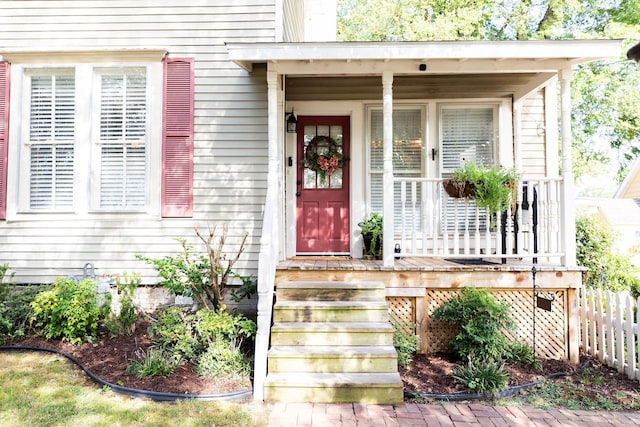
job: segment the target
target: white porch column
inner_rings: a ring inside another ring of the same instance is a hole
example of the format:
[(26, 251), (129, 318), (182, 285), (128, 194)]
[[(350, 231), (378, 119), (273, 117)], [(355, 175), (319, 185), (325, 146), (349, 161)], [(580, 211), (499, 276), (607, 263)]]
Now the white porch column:
[(269, 343), (275, 279), (275, 270), (279, 256), (278, 233), (278, 216), (275, 211), (279, 208), (279, 192), (278, 177), (280, 166), (278, 142), (280, 115), (278, 109), (278, 74), (274, 71), (267, 71), (268, 107), (268, 164), (267, 187), (258, 265), (258, 281), (257, 332), (255, 342), (254, 381), (254, 399), (260, 401), (264, 400), (264, 384), (267, 373), (267, 355)]
[(561, 220), (561, 237), (565, 255), (562, 261), (565, 266), (576, 266), (576, 241), (574, 187), (574, 178), (572, 170), (572, 141), (571, 118), (571, 95), (570, 86), (572, 75), (571, 69), (567, 69), (560, 72), (561, 95), (561, 133), (562, 155), (563, 191), (562, 197), (563, 213)]
[(393, 172), (393, 94), (392, 90), (393, 78), (393, 71), (384, 71), (382, 75), (383, 93), (383, 265), (391, 268), (394, 264), (394, 195)]
[(513, 121), (514, 143), (514, 166), (518, 171), (518, 172), (522, 173), (522, 101), (519, 100), (514, 102), (513, 109)]

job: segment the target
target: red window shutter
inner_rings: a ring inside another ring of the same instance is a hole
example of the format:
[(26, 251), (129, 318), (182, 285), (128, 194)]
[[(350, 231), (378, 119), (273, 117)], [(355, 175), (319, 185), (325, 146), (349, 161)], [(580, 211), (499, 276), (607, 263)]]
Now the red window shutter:
[(193, 212), (193, 154), (194, 124), (194, 58), (166, 58), (164, 63), (163, 114), (162, 184), (161, 211), (162, 217), (191, 217)]
[(9, 75), (10, 67), (8, 62), (0, 62), (0, 219), (6, 219), (7, 166), (8, 166), (8, 138), (9, 116)]

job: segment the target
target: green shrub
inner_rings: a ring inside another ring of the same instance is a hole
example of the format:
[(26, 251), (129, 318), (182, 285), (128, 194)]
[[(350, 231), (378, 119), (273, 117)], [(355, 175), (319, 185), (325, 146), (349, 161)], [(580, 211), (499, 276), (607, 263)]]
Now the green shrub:
[(476, 393), (495, 393), (505, 389), (508, 383), (509, 378), (502, 366), (496, 362), (486, 362), (474, 361), (470, 359), (466, 366), (458, 366), (454, 372), (454, 378), (464, 384), (468, 391)]
[(516, 341), (512, 341), (507, 343), (505, 350), (505, 354), (504, 359), (507, 362), (519, 363), (533, 366), (537, 369), (541, 369), (538, 363), (535, 359), (535, 354), (532, 346), (522, 343)]
[(181, 361), (180, 357), (175, 355), (168, 355), (160, 349), (151, 349), (146, 353), (142, 350), (135, 351), (135, 358), (130, 360), (130, 362), (126, 369), (126, 374), (141, 377), (166, 377), (174, 373), (176, 367), (180, 365)]
[(78, 282), (70, 278), (58, 278), (54, 284), (53, 289), (39, 293), (31, 304), (37, 326), (41, 328), (45, 338), (61, 338), (78, 345), (84, 340), (90, 341), (96, 337), (99, 322), (109, 311), (109, 303), (99, 308), (97, 301), (97, 286), (94, 281), (88, 279)]
[(588, 269), (583, 282), (588, 287), (608, 289), (614, 292), (627, 290), (631, 292), (634, 297), (640, 296), (640, 273), (638, 269), (631, 261), (630, 257), (615, 253), (613, 249), (615, 234), (608, 224), (585, 214), (581, 214), (576, 217), (576, 253), (577, 263)]
[(460, 332), (449, 342), (455, 354), (463, 360), (470, 358), (474, 360), (502, 361), (507, 343), (503, 332), (513, 326), (509, 314), (509, 305), (498, 303), (488, 290), (465, 287), (453, 298), (436, 308), (433, 313), (434, 318), (455, 323), (460, 327)]
[(229, 341), (221, 339), (217, 339), (209, 344), (204, 353), (200, 356), (196, 367), (196, 371), (199, 375), (206, 376), (229, 376), (234, 377), (250, 375), (252, 364), (251, 358), (245, 355), (236, 341)]
[(243, 344), (254, 336), (257, 329), (255, 323), (241, 315), (228, 313), (222, 305), (218, 311), (202, 309), (193, 314), (185, 312), (177, 307), (171, 307), (163, 310), (159, 313), (158, 318), (149, 328), (154, 347), (160, 350), (166, 355), (173, 355), (180, 358), (189, 360), (195, 364), (197, 371), (203, 375), (209, 375), (221, 373), (232, 375), (243, 375), (251, 369), (251, 359), (243, 353)]
[(34, 311), (31, 304), (39, 293), (51, 288), (51, 285), (33, 285), (24, 287), (13, 287), (6, 296), (4, 301), (0, 302), (0, 345), (11, 339), (24, 336), (30, 329), (30, 322), (34, 315)]
[(402, 367), (407, 367), (412, 362), (414, 354), (418, 351), (419, 347), (420, 339), (418, 335), (410, 331), (414, 331), (415, 325), (404, 324), (402, 325), (392, 321), (392, 324), (394, 328), (393, 343), (398, 355), (398, 365)]
[(155, 346), (168, 354), (175, 354), (190, 360), (195, 358), (198, 353), (202, 351), (198, 341), (192, 320), (193, 316), (186, 313), (181, 309), (177, 307), (169, 307), (159, 312), (157, 320), (149, 326), (148, 331)]
[[(160, 284), (175, 295), (191, 296), (203, 308), (218, 310), (223, 304), (223, 299), (230, 276), (245, 279), (233, 271), (233, 267), (243, 252), (248, 233), (245, 234), (235, 255), (227, 259), (227, 254), (223, 251), (228, 234), (228, 227), (224, 226), (219, 236), (216, 236), (217, 227), (210, 227), (207, 234), (202, 234), (198, 228), (195, 229), (196, 236), (205, 244), (206, 255), (194, 253), (194, 248), (186, 243), (186, 239), (177, 239), (182, 247), (182, 253), (175, 256), (166, 256), (160, 259), (155, 259), (136, 254), (136, 257), (154, 266), (162, 280)], [(243, 281), (243, 295), (250, 296), (251, 284)], [(237, 293), (236, 298), (241, 294)]]
[(222, 306), (218, 311), (210, 310), (199, 310), (195, 315), (195, 329), (198, 335), (200, 343), (204, 346), (222, 339), (228, 341), (237, 341), (240, 343), (245, 339), (254, 336), (257, 330), (256, 323), (243, 316), (226, 312), (226, 307)]
[(131, 335), (135, 328), (135, 323), (138, 317), (135, 306), (133, 302), (135, 289), (139, 286), (141, 282), (140, 275), (136, 273), (129, 275), (125, 273), (123, 281), (118, 277), (116, 281), (116, 285), (120, 298), (120, 309), (117, 314), (111, 313), (110, 317), (105, 321), (105, 325), (111, 333), (119, 335)]

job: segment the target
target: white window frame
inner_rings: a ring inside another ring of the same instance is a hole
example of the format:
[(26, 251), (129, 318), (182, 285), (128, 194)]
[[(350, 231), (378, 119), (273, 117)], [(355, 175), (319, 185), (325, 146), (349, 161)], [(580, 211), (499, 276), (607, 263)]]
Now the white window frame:
[[(372, 212), (372, 202), (371, 195), (373, 171), (371, 167), (371, 149), (370, 145), (371, 137), (371, 115), (372, 111), (383, 111), (383, 104), (372, 104), (370, 105), (365, 105), (365, 148), (366, 158), (365, 162), (366, 178), (365, 192), (366, 194), (366, 203), (368, 207), (367, 216)], [(428, 113), (428, 106), (425, 102), (424, 104), (394, 104), (393, 111), (402, 110), (420, 110), (421, 114), (421, 122), (420, 126), (422, 131), (423, 138), (422, 151), (422, 163), (421, 177), (426, 177), (429, 172), (428, 160), (426, 154), (427, 148), (430, 144), (427, 126)], [(375, 174), (382, 174), (382, 170), (374, 172)]]
[(439, 176), (442, 177), (453, 169), (444, 170), (444, 158), (442, 115), (442, 109), (448, 109), (493, 108), (493, 131), (494, 135), (492, 143), (493, 159), (492, 158), (493, 165), (499, 164), (500, 158), (500, 150), (501, 146), (500, 142), (502, 133), (500, 115), (501, 105), (499, 101), (488, 101), (484, 102), (444, 102), (438, 103), (437, 110), (438, 147), (439, 159)]
[[(90, 62), (86, 59), (78, 62), (12, 64), (11, 97), (11, 111), (19, 112), (10, 116), (9, 155), (11, 159), (20, 159), (16, 162), (9, 162), (9, 183), (7, 195), (7, 216), (8, 220), (33, 218), (36, 213), (40, 219), (43, 215), (74, 215), (107, 217), (125, 213), (129, 215), (160, 218), (160, 196), (162, 141), (162, 98), (163, 88), (162, 77), (163, 69), (161, 60), (146, 62), (133, 61), (128, 62), (126, 57), (122, 63), (101, 62), (98, 54), (95, 62)], [(95, 78), (99, 69), (146, 68), (146, 80), (147, 118), (145, 207), (134, 210), (119, 210), (99, 209), (95, 201), (94, 194), (99, 191), (99, 176), (94, 166), (96, 161), (93, 129), (99, 118), (94, 108), (98, 94), (94, 92)], [(76, 83), (74, 167), (74, 201), (72, 209), (57, 210), (30, 209), (29, 191), (30, 179), (30, 169), (29, 146), (24, 143), (28, 138), (30, 125), (29, 120), (30, 94), (29, 73), (43, 74), (60, 69), (74, 69)]]

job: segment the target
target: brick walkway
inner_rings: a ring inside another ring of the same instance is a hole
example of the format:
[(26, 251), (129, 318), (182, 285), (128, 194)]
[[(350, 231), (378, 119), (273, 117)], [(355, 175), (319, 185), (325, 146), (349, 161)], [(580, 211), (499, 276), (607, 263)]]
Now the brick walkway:
[(350, 426), (367, 427), (392, 426), (397, 427), (412, 426), (430, 427), (494, 426), (513, 426), (517, 427), (534, 426), (561, 426), (565, 427), (580, 426), (640, 426), (640, 413), (554, 409), (542, 410), (524, 406), (513, 406), (505, 407), (476, 404), (405, 404), (394, 406), (351, 404), (333, 404), (279, 403), (268, 406), (269, 416), (268, 427), (292, 427), (296, 426), (329, 427)]

